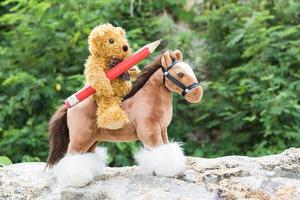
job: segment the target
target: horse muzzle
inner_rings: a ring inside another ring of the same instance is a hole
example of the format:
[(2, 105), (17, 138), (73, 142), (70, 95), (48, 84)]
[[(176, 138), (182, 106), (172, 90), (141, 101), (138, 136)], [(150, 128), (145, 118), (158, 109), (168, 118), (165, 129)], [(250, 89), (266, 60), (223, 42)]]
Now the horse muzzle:
[(201, 101), (203, 95), (203, 91), (201, 87), (199, 86), (196, 87), (192, 89), (184, 96), (187, 101), (191, 103), (197, 103)]

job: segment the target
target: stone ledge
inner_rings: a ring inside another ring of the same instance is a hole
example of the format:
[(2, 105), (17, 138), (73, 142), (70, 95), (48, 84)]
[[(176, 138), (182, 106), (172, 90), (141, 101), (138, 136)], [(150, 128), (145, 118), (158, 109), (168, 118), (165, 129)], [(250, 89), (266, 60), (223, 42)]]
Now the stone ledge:
[(293, 200), (300, 199), (300, 148), (291, 148), (280, 154), (261, 157), (230, 156), (211, 159), (189, 157), (187, 170), (182, 174), (176, 177), (170, 178), (140, 175), (136, 166), (131, 167), (113, 168), (107, 167), (105, 173), (101, 176), (97, 177), (93, 182), (82, 188), (75, 188), (71, 187), (61, 188), (60, 189), (51, 171), (43, 171), (46, 163), (20, 163), (0, 168), (0, 199), (41, 199), (45, 200), (50, 199), (137, 199), (193, 199), (197, 200), (202, 199), (261, 199), (265, 200), (274, 199), (284, 199)]

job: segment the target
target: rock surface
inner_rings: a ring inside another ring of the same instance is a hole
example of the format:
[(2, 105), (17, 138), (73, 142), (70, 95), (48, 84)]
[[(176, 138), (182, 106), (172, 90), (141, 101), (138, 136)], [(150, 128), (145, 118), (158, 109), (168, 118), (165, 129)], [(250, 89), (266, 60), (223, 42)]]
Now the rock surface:
[(254, 158), (239, 156), (232, 156), (209, 159), (198, 158), (192, 157), (188, 158), (188, 166), (186, 171), (177, 177), (169, 178), (153, 176), (146, 176), (138, 174), (138, 167), (106, 168), (105, 174), (96, 178), (93, 182), (82, 188), (74, 188), (72, 187), (60, 188), (53, 176), (51, 171), (43, 171), (45, 163), (24, 163), (16, 164), (0, 168), (0, 199), (41, 199), (45, 200), (50, 199), (136, 199), (168, 199), (172, 200), (177, 199), (193, 199), (197, 200), (206, 199), (234, 199), (285, 200), (300, 200), (300, 149), (295, 148), (291, 148), (278, 155), (274, 155)]

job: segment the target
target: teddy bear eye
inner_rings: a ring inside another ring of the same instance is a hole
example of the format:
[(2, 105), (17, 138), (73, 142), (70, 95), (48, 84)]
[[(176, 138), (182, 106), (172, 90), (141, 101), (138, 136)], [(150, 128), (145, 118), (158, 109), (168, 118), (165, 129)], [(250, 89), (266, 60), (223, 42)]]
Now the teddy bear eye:
[(112, 44), (114, 43), (114, 40), (113, 39), (109, 39), (109, 43)]
[(185, 75), (181, 72), (177, 74), (179, 78), (181, 78)]

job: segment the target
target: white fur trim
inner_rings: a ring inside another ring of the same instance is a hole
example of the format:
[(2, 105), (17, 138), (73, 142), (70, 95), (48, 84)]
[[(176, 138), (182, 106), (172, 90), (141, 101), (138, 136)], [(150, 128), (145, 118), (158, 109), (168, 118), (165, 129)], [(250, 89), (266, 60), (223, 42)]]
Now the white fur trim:
[(80, 187), (84, 186), (93, 180), (94, 177), (99, 175), (104, 172), (105, 164), (107, 157), (106, 149), (102, 148), (97, 148), (95, 153), (75, 154), (68, 154), (63, 158), (59, 162), (54, 168), (54, 173), (57, 178), (59, 182), (63, 186), (69, 186)]
[(186, 167), (186, 158), (180, 146), (176, 143), (171, 143), (169, 144), (165, 144), (151, 150), (145, 149), (145, 148), (139, 151), (135, 156), (136, 161), (139, 165), (141, 173), (146, 174), (153, 174), (155, 173), (157, 175), (171, 177), (180, 173), (184, 171)]

